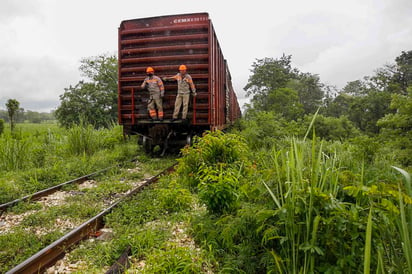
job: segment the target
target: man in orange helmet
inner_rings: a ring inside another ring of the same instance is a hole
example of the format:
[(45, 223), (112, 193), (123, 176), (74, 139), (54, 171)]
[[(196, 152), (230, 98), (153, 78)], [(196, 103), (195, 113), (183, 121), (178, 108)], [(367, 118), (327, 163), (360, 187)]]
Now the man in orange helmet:
[(141, 85), (141, 89), (147, 88), (150, 94), (150, 99), (148, 105), (148, 109), (150, 116), (152, 120), (157, 120), (156, 108), (157, 106), (159, 120), (162, 121), (164, 116), (162, 103), (162, 99), (164, 96), (164, 86), (162, 81), (159, 77), (154, 75), (154, 70), (152, 67), (148, 67), (146, 70), (147, 77), (146, 77)]
[(179, 73), (171, 77), (166, 77), (162, 79), (166, 81), (169, 80), (176, 80), (178, 84), (178, 89), (173, 115), (173, 121), (175, 121), (178, 117), (179, 112), (182, 104), (183, 103), (182, 119), (185, 120), (187, 119), (187, 115), (189, 102), (190, 92), (192, 92), (193, 96), (196, 96), (196, 89), (191, 76), (186, 73), (187, 67), (184, 65), (179, 65)]

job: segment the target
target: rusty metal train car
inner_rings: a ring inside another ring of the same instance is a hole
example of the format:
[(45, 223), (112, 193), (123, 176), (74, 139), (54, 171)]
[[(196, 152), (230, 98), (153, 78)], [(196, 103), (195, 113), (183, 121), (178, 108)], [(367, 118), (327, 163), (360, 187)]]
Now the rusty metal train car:
[[(207, 13), (196, 13), (127, 20), (121, 22), (118, 33), (118, 121), (123, 127), (125, 134), (139, 134), (146, 149), (150, 150), (154, 145), (163, 145), (165, 148), (172, 143), (190, 143), (192, 136), (200, 134), (206, 130), (224, 129), (232, 124), (241, 114), (236, 95), (233, 88), (228, 65), (223, 55), (212, 23)], [(163, 101), (164, 121), (152, 121), (147, 110), (149, 91), (139, 88), (146, 76), (145, 69), (150, 66), (154, 68), (156, 75), (162, 78), (173, 76), (178, 72), (178, 67), (182, 64), (187, 65), (187, 72), (191, 75), (197, 91), (197, 97), (191, 97), (188, 114), (188, 121), (173, 121), (172, 116), (177, 90), (177, 82), (164, 82), (165, 94)]]

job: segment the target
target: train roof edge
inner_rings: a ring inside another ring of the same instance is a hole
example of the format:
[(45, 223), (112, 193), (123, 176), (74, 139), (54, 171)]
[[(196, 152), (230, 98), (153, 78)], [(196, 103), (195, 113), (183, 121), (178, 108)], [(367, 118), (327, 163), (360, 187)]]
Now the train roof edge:
[(153, 16), (151, 17), (138, 18), (122, 20), (120, 24), (120, 29), (122, 27), (124, 23), (136, 21), (155, 20), (164, 20), (168, 18), (180, 17), (184, 17), (182, 19), (186, 18), (199, 17), (204, 17), (210, 20), (210, 18), (209, 13), (205, 12), (199, 12), (197, 13), (186, 13), (170, 15)]

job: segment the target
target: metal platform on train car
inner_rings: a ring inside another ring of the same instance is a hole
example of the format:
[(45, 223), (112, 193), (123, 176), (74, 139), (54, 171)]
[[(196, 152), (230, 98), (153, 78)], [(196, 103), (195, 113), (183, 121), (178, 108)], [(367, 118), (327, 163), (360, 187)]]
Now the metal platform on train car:
[(153, 120), (150, 119), (146, 120), (140, 120), (139, 119), (138, 124), (189, 124), (192, 122), (188, 119), (175, 119), (177, 120), (172, 119), (168, 119), (158, 120), (160, 119)]

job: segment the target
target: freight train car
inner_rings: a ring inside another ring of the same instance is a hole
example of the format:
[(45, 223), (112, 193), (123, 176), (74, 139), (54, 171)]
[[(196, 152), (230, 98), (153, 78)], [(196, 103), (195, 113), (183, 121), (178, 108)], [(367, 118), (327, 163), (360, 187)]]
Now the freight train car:
[[(155, 17), (122, 21), (118, 31), (118, 121), (123, 127), (125, 134), (138, 134), (147, 151), (151, 151), (154, 146), (159, 145), (163, 147), (163, 151), (172, 144), (185, 144), (191, 142), (192, 136), (200, 134), (206, 130), (224, 129), (232, 124), (241, 114), (237, 98), (232, 86), (231, 77), (227, 63), (224, 58), (211, 21), (207, 13), (186, 14)], [(182, 64), (186, 65), (187, 73), (191, 75), (196, 88), (197, 96), (191, 96), (187, 120), (171, 120), (177, 93), (177, 82), (164, 82), (165, 94), (163, 101), (164, 121), (154, 121), (150, 119), (147, 106), (150, 99), (148, 91), (140, 87), (146, 75), (145, 71), (148, 66), (154, 68), (156, 75), (162, 78), (175, 75)]]

